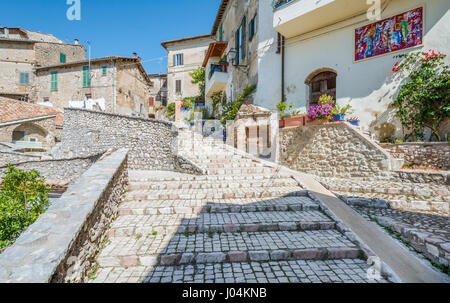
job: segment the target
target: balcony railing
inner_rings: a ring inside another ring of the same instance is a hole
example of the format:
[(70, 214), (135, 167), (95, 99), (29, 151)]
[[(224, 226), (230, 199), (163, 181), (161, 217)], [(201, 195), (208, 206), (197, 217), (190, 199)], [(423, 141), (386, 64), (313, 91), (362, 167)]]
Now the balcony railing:
[(296, 1), (294, 0), (274, 0), (273, 3), (273, 8), (276, 9), (291, 2)]
[(211, 64), (210, 69), (209, 75), (209, 79), (211, 79), (215, 72), (219, 72), (226, 73), (228, 72), (228, 64)]

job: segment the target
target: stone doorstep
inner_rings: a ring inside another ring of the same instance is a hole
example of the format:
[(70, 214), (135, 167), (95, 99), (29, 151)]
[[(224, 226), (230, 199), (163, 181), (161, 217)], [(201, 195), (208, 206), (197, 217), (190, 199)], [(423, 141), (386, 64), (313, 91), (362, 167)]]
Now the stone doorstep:
[(212, 206), (208, 205), (197, 207), (179, 207), (175, 206), (171, 207), (157, 207), (149, 206), (146, 208), (129, 208), (124, 202), (120, 207), (119, 216), (136, 215), (153, 215), (176, 214), (193, 214), (216, 213), (241, 213), (258, 212), (281, 211), (312, 211), (320, 209), (319, 205), (311, 204), (306, 205), (300, 202), (299, 203), (264, 205), (257, 206), (253, 205), (226, 205), (225, 202), (223, 206)]
[(163, 232), (167, 235), (189, 233), (219, 233), (258, 232), (296, 231), (307, 231), (328, 230), (332, 230), (336, 229), (336, 223), (331, 221), (321, 222), (299, 221), (294, 222), (266, 223), (244, 224), (214, 224), (170, 225), (151, 226), (139, 227), (120, 227), (116, 228), (112, 227), (108, 233), (109, 238), (122, 237), (130, 237), (137, 234), (148, 234), (155, 231)]
[(282, 190), (279, 187), (277, 191), (271, 190), (261, 192), (247, 191), (249, 192), (235, 193), (232, 192), (228, 193), (220, 193), (219, 191), (210, 193), (181, 194), (174, 193), (168, 194), (159, 194), (157, 193), (153, 195), (151, 194), (127, 194), (125, 200), (122, 202), (133, 202), (145, 200), (145, 201), (152, 200), (198, 200), (221, 199), (228, 199), (251, 198), (265, 198), (284, 197), (307, 196), (307, 191), (301, 189), (297, 191)]
[(321, 248), (303, 249), (281, 250), (238, 251), (203, 253), (185, 253), (165, 254), (146, 256), (126, 256), (104, 257), (99, 257), (97, 261), (100, 267), (104, 268), (113, 267), (122, 267), (127, 268), (141, 266), (166, 266), (202, 264), (232, 263), (255, 262), (282, 261), (309, 260), (333, 260), (356, 259), (361, 257), (362, 251), (356, 247), (341, 247), (337, 248)]

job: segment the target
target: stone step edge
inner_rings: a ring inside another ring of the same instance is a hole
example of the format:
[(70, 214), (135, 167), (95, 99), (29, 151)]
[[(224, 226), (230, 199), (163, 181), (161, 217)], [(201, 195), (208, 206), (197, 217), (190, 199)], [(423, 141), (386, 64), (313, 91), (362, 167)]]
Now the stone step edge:
[[(234, 193), (210, 194), (193, 194), (188, 197), (183, 197), (183, 195), (175, 194), (158, 194), (160, 195), (140, 194), (128, 195), (124, 198), (123, 202), (136, 202), (135, 200), (145, 201), (158, 200), (197, 200), (202, 201), (212, 199), (229, 199), (252, 198), (275, 198), (290, 197), (307, 196), (307, 190), (302, 190), (298, 191), (292, 192), (286, 194), (274, 192), (248, 192), (241, 195)], [(192, 197), (195, 195), (199, 195), (202, 197)]]
[[(245, 189), (263, 187), (265, 188), (270, 187), (295, 187), (299, 184), (286, 178), (286, 181), (281, 181), (271, 182), (269, 185), (269, 180), (264, 181), (244, 183), (234, 182), (223, 182), (218, 184), (213, 182), (209, 183), (188, 183), (181, 184), (167, 183), (167, 184), (144, 182), (136, 183), (132, 183), (128, 186), (130, 190), (179, 190), (200, 189), (198, 190), (207, 189)], [(234, 183), (239, 186), (231, 186), (231, 183)], [(268, 183), (266, 184), (258, 184), (260, 183)], [(195, 185), (199, 185), (198, 187)]]
[[(108, 237), (112, 238), (121, 237), (143, 236), (143, 234), (145, 229), (151, 229), (151, 232), (155, 232), (169, 234), (189, 234), (212, 233), (235, 233), (262, 232), (303, 231), (333, 230), (337, 227), (335, 222), (331, 221), (291, 221), (289, 222), (267, 223), (255, 223), (233, 224), (194, 224), (175, 226), (162, 225), (158, 226), (120, 227), (114, 228), (113, 226), (108, 232)], [(148, 237), (151, 234), (147, 234)]]
[(284, 261), (307, 260), (332, 260), (355, 259), (364, 259), (364, 254), (358, 247), (336, 247), (334, 248), (318, 248), (296, 249), (269, 250), (247, 251), (214, 252), (210, 253), (185, 253), (165, 254), (142, 256), (128, 256), (106, 257), (100, 257), (97, 261), (100, 267), (104, 268), (109, 267), (124, 267), (126, 268), (140, 266), (168, 266), (198, 264), (234, 263), (253, 262)]
[(224, 207), (213, 207), (208, 205), (196, 207), (181, 207), (176, 206), (170, 207), (153, 207), (137, 208), (126, 207), (126, 204), (131, 202), (123, 202), (119, 209), (119, 216), (136, 215), (152, 215), (185, 214), (196, 214), (196, 215), (208, 213), (244, 213), (263, 212), (286, 211), (316, 211), (320, 210), (319, 205), (310, 204), (306, 205), (298, 203), (279, 205), (256, 206), (248, 205), (232, 205)]

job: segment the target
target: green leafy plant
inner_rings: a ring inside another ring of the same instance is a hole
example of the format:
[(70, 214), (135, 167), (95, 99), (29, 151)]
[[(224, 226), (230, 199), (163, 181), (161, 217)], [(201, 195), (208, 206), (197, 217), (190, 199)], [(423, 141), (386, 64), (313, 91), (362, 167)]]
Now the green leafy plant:
[(393, 72), (404, 78), (406, 82), (401, 87), (398, 96), (392, 105), (402, 124), (403, 136), (404, 142), (410, 137), (414, 142), (423, 137), (424, 129), (431, 129), (430, 142), (434, 138), (441, 142), (439, 130), (444, 121), (450, 117), (450, 71), (449, 67), (445, 62), (446, 55), (431, 50), (428, 52), (418, 52), (396, 56), (402, 60), (394, 65)]
[(239, 95), (236, 101), (228, 103), (223, 107), (223, 111), (220, 119), (223, 126), (226, 126), (227, 121), (234, 121), (236, 116), (244, 102), (256, 91), (256, 86), (254, 85), (252, 86), (248, 86), (241, 95)]
[(330, 112), (333, 115), (342, 115), (349, 114), (353, 113), (353, 109), (352, 109), (351, 105), (341, 106), (337, 105), (333, 107)]
[(322, 105), (332, 104), (333, 106), (335, 103), (335, 101), (333, 97), (329, 95), (325, 94), (321, 96), (320, 97), (318, 101), (319, 104)]
[(2, 181), (2, 189), (0, 192), (0, 250), (8, 245), (13, 243), (23, 230), (36, 221), (39, 216), (46, 211), (50, 203), (48, 196), (49, 188), (45, 186), (45, 180), (37, 170), (25, 171), (17, 169), (8, 164), (8, 169)]
[(170, 103), (172, 104), (169, 104), (167, 108), (168, 110), (167, 109), (167, 114), (168, 118), (173, 118), (175, 114), (175, 107), (176, 107), (175, 103)]
[(199, 86), (200, 95), (196, 97), (196, 98), (204, 100), (205, 96), (205, 90), (206, 86), (205, 83), (206, 79), (205, 70), (203, 67), (199, 67), (199, 68), (190, 73), (189, 74), (193, 80), (191, 81), (193, 85), (194, 84), (198, 84)]
[(277, 110), (278, 110), (280, 114), (282, 114), (286, 111), (287, 107), (287, 103), (283, 102), (279, 102), (278, 104), (277, 102)]
[(195, 102), (195, 97), (188, 97), (183, 99), (183, 103), (182, 107), (185, 108), (192, 108), (193, 106), (193, 102)]
[(212, 112), (212, 116), (217, 116), (217, 115), (219, 111), (219, 107), (223, 99), (223, 92), (221, 91), (219, 91), (214, 93), (211, 95), (213, 114)]

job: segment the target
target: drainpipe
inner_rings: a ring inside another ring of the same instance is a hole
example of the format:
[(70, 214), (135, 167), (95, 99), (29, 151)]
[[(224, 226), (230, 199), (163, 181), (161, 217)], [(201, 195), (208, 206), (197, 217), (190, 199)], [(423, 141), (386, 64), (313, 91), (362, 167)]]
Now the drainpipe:
[(282, 100), (280, 101), (284, 102), (286, 101), (285, 88), (285, 37), (281, 35), (281, 77), (281, 96)]

